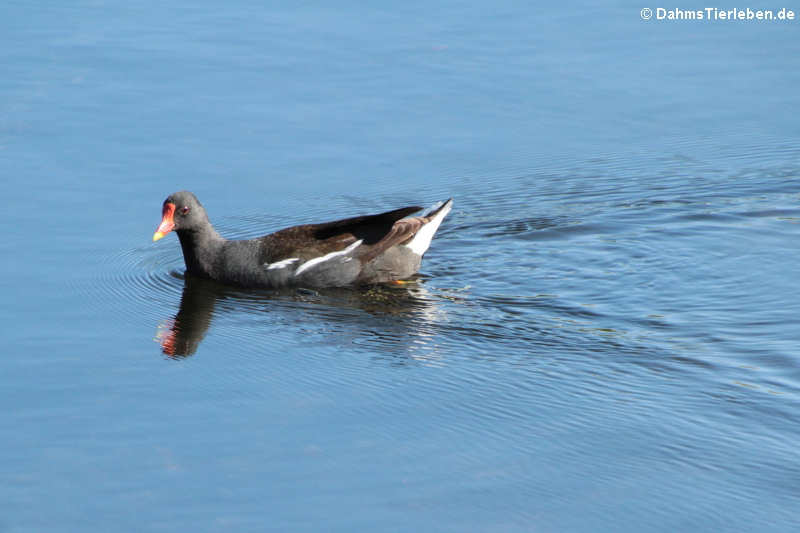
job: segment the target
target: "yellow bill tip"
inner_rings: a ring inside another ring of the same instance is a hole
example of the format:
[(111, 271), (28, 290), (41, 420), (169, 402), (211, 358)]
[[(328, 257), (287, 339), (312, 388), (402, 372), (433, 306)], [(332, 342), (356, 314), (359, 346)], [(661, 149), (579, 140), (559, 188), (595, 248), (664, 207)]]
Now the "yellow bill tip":
[(152, 237), (153, 242), (157, 241), (164, 237), (165, 234), (159, 231), (158, 231), (154, 233), (153, 238)]

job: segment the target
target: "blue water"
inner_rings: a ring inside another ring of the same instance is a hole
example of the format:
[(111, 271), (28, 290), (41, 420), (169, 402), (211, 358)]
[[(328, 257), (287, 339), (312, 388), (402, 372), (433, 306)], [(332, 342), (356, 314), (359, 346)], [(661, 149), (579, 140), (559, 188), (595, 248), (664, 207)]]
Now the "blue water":
[[(267, 5), (257, 2), (104, 3), (86, 2), (0, 5), (0, 117), (2, 352), (0, 366), (0, 531), (782, 531), (796, 531), (800, 521), (800, 335), (796, 326), (800, 308), (800, 123), (797, 119), (800, 45), (796, 22), (642, 21), (639, 3), (620, 6), (444, 3)], [(150, 243), (164, 197), (180, 188), (195, 191), (222, 235), (247, 238), (294, 225), (455, 198), (455, 205), (426, 256), (419, 278), (409, 286), (327, 291), (247, 291), (186, 279), (176, 237)]]

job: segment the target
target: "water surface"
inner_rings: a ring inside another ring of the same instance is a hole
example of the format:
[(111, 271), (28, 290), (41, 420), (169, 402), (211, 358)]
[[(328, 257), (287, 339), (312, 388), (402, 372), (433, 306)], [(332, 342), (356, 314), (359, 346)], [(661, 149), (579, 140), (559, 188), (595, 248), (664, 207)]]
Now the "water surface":
[[(614, 8), (506, 3), (490, 8), (461, 4), (266, 6), (255, 2), (173, 4), (77, 2), (69, 5), (0, 6), (0, 174), (4, 175), (2, 262), (4, 353), (0, 367), (0, 531), (794, 531), (800, 519), (798, 312), (800, 161), (796, 24), (643, 22), (636, 4)], [(150, 243), (164, 197), (181, 188), (195, 191), (222, 234), (241, 239), (289, 226), (455, 198), (455, 207), (438, 232), (417, 279), (407, 286), (336, 290), (247, 291), (186, 278), (176, 238)]]

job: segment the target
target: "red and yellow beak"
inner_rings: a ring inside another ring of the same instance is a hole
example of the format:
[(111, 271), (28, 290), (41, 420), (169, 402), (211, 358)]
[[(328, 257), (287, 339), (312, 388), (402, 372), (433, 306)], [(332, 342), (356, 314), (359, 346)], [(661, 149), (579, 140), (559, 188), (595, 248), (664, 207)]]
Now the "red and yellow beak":
[(176, 207), (174, 203), (165, 203), (162, 212), (162, 221), (153, 236), (153, 240), (154, 242), (164, 237), (168, 233), (173, 230), (175, 224), (173, 219)]

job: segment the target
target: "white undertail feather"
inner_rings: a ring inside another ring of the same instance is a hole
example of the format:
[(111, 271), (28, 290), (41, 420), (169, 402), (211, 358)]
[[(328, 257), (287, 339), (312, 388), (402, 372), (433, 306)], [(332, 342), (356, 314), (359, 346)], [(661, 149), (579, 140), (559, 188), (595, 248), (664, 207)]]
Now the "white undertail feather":
[[(358, 240), (343, 250), (329, 253), (323, 256), (311, 259), (302, 264), (295, 272), (293, 276), (297, 276), (318, 264), (344, 256), (345, 256), (355, 250), (358, 246), (362, 244), (363, 240)], [(342, 262), (346, 262), (353, 258), (343, 258)]]
[(424, 225), (420, 229), (406, 246), (410, 248), (415, 253), (421, 256), (427, 251), (434, 236), (440, 225), (443, 220), (451, 210), (453, 202), (451, 198), (434, 217), (431, 221)]

